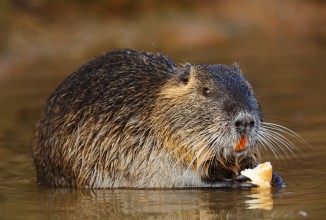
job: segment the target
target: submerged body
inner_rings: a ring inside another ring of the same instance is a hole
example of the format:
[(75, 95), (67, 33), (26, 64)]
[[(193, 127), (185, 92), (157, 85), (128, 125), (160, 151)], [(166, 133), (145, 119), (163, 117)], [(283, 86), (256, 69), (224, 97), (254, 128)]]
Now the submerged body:
[[(262, 114), (258, 103), (249, 84), (241, 73), (237, 65), (228, 66), (222, 65), (197, 65), (187, 64), (179, 67), (168, 58), (162, 55), (132, 50), (116, 50), (104, 54), (78, 69), (64, 80), (51, 95), (44, 106), (33, 143), (33, 154), (38, 183), (43, 185), (99, 188), (118, 187), (159, 188), (188, 187), (230, 187), (249, 188), (256, 185), (245, 182), (249, 179), (241, 176), (239, 171), (253, 167), (260, 161), (260, 147), (266, 141), (262, 136)], [(274, 175), (274, 180), (281, 184), (281, 179)]]

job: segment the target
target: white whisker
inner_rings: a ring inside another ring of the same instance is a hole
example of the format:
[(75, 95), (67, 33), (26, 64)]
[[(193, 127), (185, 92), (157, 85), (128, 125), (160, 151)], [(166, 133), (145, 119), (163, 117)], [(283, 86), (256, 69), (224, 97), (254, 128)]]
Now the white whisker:
[(270, 149), (275, 156), (277, 160), (278, 158), (278, 150), (276, 149), (275, 148), (270, 142), (268, 142), (263, 134), (258, 134), (258, 135), (257, 139), (259, 144), (265, 152), (269, 152), (268, 149)]
[(279, 155), (281, 149), (285, 157), (290, 158), (288, 154), (289, 153), (291, 153), (294, 157), (298, 158), (294, 151), (299, 152), (301, 152), (293, 143), (291, 140), (298, 141), (302, 143), (306, 143), (306, 142), (303, 138), (293, 131), (281, 125), (265, 122), (261, 122), (261, 126), (258, 132), (259, 133), (258, 137), (258, 141), (260, 142), (262, 146), (267, 145), (276, 157), (277, 159), (278, 157), (277, 152)]
[[(281, 156), (279, 157), (283, 159), (282, 155), (284, 154), (287, 158), (289, 158), (288, 153), (286, 150), (288, 150), (292, 153), (288, 148), (284, 149), (282, 143), (283, 142), (280, 142), (278, 138), (267, 132), (264, 135), (265, 140), (270, 144), (268, 146), (274, 149), (274, 155), (276, 156), (276, 152)], [(283, 154), (280, 153), (282, 152)]]
[(262, 122), (262, 126), (268, 128), (266, 127), (271, 128), (272, 128), (272, 129), (280, 131), (287, 134), (296, 140), (297, 140), (303, 143), (308, 144), (302, 137), (295, 132), (288, 128), (281, 125), (276, 124), (272, 123)]

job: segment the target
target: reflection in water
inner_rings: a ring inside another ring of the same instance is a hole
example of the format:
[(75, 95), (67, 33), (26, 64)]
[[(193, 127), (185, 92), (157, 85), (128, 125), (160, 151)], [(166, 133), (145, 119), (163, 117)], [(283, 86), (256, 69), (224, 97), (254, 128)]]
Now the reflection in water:
[(309, 213), (303, 209), (294, 209), (287, 205), (283, 208), (273, 209), (273, 203), (282, 201), (287, 195), (284, 191), (262, 190), (247, 191), (223, 189), (203, 189), (181, 190), (158, 190), (102, 189), (101, 190), (60, 188), (56, 189), (39, 187), (36, 209), (41, 219), (46, 219), (55, 216), (60, 219), (110, 218), (108, 219), (123, 218), (140, 218), (189, 219), (255, 219), (296, 218), (309, 215)]
[[(94, 216), (111, 217), (153, 217), (157, 216), (169, 218), (186, 218), (213, 219), (217, 217), (224, 219), (237, 216), (245, 213), (251, 216), (262, 217), (272, 216), (271, 212), (265, 210), (271, 210), (273, 198), (270, 191), (258, 192), (226, 190), (215, 190), (209, 189), (195, 190), (135, 190), (119, 189), (111, 190), (69, 189), (65, 188), (59, 189), (50, 189), (42, 188), (39, 195), (41, 214), (44, 218), (54, 214), (61, 218), (74, 219)], [(261, 206), (256, 208), (254, 203), (249, 204), (249, 209), (255, 210), (246, 210), (245, 207), (260, 193), (262, 193), (260, 199)], [(265, 197), (270, 197), (267, 201)]]
[(265, 188), (259, 189), (253, 189), (252, 194), (248, 195), (247, 194), (247, 198), (252, 198), (245, 201), (245, 203), (249, 206), (246, 208), (251, 209), (259, 209), (272, 210), (273, 208), (273, 199), (272, 195), (271, 190), (270, 188)]

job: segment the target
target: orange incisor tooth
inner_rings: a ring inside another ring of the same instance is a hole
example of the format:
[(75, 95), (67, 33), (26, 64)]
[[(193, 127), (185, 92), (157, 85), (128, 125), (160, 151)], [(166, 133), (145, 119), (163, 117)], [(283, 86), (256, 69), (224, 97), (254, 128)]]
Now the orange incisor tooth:
[(233, 150), (236, 151), (240, 151), (245, 149), (246, 142), (246, 138), (245, 135), (242, 135), (240, 139), (237, 143), (237, 144), (234, 145)]

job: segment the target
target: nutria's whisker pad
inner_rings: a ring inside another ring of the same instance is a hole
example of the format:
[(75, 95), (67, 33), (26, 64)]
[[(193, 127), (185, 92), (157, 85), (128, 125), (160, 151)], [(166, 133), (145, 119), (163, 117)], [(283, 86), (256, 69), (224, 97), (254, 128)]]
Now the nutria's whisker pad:
[(263, 115), (253, 91), (237, 64), (230, 66), (220, 64), (212, 65), (187, 63), (179, 66), (164, 55), (125, 49), (108, 52), (84, 65), (67, 77), (51, 94), (44, 106), (33, 143), (33, 154), (38, 183), (49, 186), (65, 186), (89, 188), (129, 187), (142, 188), (205, 187), (253, 187), (254, 185), (241, 182), (241, 178), (237, 178), (242, 170), (255, 167), (260, 162), (261, 154), (269, 149), (277, 158), (292, 153), (295, 147), (290, 140), (300, 138), (296, 133), (282, 126), (262, 121)]

